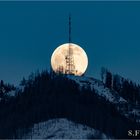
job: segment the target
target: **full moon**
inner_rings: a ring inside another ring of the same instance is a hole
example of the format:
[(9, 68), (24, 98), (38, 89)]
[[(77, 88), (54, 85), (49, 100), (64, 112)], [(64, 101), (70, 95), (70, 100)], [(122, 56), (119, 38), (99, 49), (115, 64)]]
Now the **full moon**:
[[(69, 64), (66, 59), (67, 59), (68, 54), (71, 55), (69, 59), (70, 62), (74, 70), (73, 69), (73, 74), (79, 76), (83, 75), (85, 72), (87, 68), (88, 64), (88, 58), (85, 51), (78, 45), (77, 44), (69, 43), (65, 43), (67, 44), (63, 44), (56, 48), (53, 53), (51, 57), (51, 64), (53, 71), (57, 73), (59, 68), (60, 70), (61, 68), (62, 73), (66, 74), (67, 68)], [(70, 48), (72, 49), (71, 54), (70, 52)]]

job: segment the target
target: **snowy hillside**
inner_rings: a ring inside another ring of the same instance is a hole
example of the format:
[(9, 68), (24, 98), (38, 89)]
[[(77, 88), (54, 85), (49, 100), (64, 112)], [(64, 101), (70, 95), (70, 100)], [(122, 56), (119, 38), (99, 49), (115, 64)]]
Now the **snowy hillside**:
[(99, 80), (97, 80), (93, 78), (87, 77), (83, 76), (85, 77), (77, 76), (68, 76), (68, 78), (69, 78), (76, 81), (81, 87), (83, 86), (87, 86), (87, 85), (91, 87), (92, 90), (94, 88), (95, 91), (98, 95), (103, 97), (107, 100), (114, 104), (121, 103), (127, 103), (127, 101), (118, 95), (118, 93), (112, 90), (111, 90), (104, 86), (104, 84)]
[[(120, 112), (122, 114), (126, 117), (132, 119), (132, 116), (135, 116), (137, 122), (140, 122), (140, 110), (135, 108), (134, 106), (129, 105), (129, 103), (117, 93), (117, 92), (106, 87), (105, 86), (102, 81), (89, 77), (83, 76), (76, 76), (68, 75), (67, 77), (72, 80), (73, 80), (80, 85), (80, 89), (83, 86), (88, 88), (89, 86), (92, 89), (94, 89), (96, 94), (100, 97), (102, 97), (107, 101), (111, 102), (111, 103), (116, 105), (117, 108)], [(13, 96), (17, 95), (18, 91), (22, 91), (23, 93), (24, 89), (24, 86), (20, 86), (16, 88), (17, 89), (7, 93), (8, 96), (11, 97), (15, 97)], [(129, 107), (129, 112), (128, 109), (128, 105)]]
[[(90, 77), (80, 76), (73, 76), (69, 75), (68, 78), (72, 80), (73, 80), (81, 86), (79, 87), (86, 86), (84, 87), (89, 87), (90, 85), (91, 89), (94, 89), (96, 94), (103, 97), (104, 98), (108, 101), (112, 103), (113, 104), (115, 104), (120, 113), (126, 117), (132, 120), (137, 120), (135, 121), (140, 122), (140, 111), (139, 109), (135, 109), (135, 107), (130, 105), (129, 104), (125, 99), (120, 96), (117, 92), (106, 87), (105, 86), (101, 81)], [(134, 118), (131, 117), (134, 116)], [(129, 111), (128, 109), (129, 107)]]
[(48, 121), (39, 123), (34, 125), (30, 130), (30, 132), (29, 132), (22, 137), (22, 139), (31, 139), (29, 138), (36, 139), (69, 139), (90, 139), (94, 138), (99, 139), (107, 139), (107, 136), (99, 131), (91, 128), (84, 125), (79, 124), (71, 122), (66, 119), (53, 119)]

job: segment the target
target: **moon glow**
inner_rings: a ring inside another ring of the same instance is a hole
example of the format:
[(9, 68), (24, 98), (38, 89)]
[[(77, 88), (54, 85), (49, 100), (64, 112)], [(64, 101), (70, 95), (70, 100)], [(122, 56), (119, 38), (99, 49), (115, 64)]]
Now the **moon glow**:
[(54, 72), (57, 72), (59, 67), (63, 68), (63, 72), (61, 72), (65, 74), (66, 68), (67, 66), (66, 61), (66, 57), (68, 53), (69, 49), (69, 44), (72, 50), (72, 54), (74, 67), (75, 68), (74, 75), (76, 75), (80, 76), (85, 73), (86, 70), (88, 65), (88, 58), (85, 51), (78, 45), (77, 44), (69, 43), (65, 43), (67, 44), (63, 44), (56, 48), (53, 53), (51, 57), (51, 65)]

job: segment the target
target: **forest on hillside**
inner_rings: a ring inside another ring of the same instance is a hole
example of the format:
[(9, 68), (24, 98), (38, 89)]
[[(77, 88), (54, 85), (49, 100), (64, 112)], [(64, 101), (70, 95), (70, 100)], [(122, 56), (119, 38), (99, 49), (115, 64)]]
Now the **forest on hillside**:
[[(21, 138), (33, 124), (39, 122), (46, 121), (53, 118), (66, 118), (75, 122), (87, 125), (91, 127), (99, 130), (107, 135), (107, 136), (115, 138), (129, 138), (127, 133), (129, 129), (136, 129), (140, 128), (140, 124), (136, 122), (131, 120), (120, 114), (120, 112), (116, 109), (115, 105), (111, 103), (95, 93), (94, 89), (91, 89), (90, 86), (81, 87), (74, 81), (69, 79), (66, 75), (60, 74), (56, 74), (52, 71), (48, 72), (46, 69), (45, 71), (33, 73), (30, 75), (28, 79), (23, 78), (20, 84), (20, 86), (24, 87), (24, 90), (17, 90), (15, 97), (8, 97), (5, 93), (6, 84), (2, 82), (0, 85), (0, 99), (1, 97), (0, 106), (0, 138)], [(131, 81), (124, 79), (122, 80), (122, 76), (114, 75), (108, 71), (102, 71), (101, 77), (105, 87), (107, 87), (116, 91), (123, 97), (132, 104), (140, 104), (140, 87)], [(9, 84), (10, 90), (14, 90), (14, 86)]]

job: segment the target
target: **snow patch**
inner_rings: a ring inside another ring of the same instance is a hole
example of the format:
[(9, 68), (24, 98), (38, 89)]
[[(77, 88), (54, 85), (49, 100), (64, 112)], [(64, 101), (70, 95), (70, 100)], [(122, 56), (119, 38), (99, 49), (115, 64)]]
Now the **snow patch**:
[(16, 91), (14, 90), (11, 91), (5, 94), (8, 96), (13, 97), (16, 95)]
[(23, 86), (20, 86), (16, 87), (16, 89), (8, 92), (8, 93), (5, 94), (10, 97), (15, 97), (19, 91), (22, 92), (23, 92), (25, 87)]
[(53, 119), (48, 121), (39, 123), (34, 125), (31, 129), (31, 131), (27, 133), (27, 134), (22, 137), (22, 139), (31, 139), (29, 138), (36, 139), (90, 139), (88, 138), (93, 139), (93, 138), (100, 139), (107, 139), (107, 136), (99, 131), (84, 125), (75, 123), (66, 119)]

